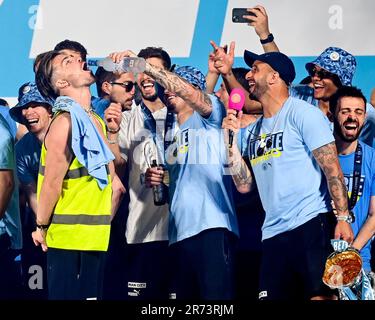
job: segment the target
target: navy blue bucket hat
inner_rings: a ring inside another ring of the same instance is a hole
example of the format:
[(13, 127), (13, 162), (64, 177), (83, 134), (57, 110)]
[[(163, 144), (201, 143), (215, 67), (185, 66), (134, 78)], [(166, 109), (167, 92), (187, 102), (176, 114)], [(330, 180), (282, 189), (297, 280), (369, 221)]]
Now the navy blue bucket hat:
[(10, 109), (9, 113), (12, 119), (19, 123), (23, 123), (24, 118), (22, 114), (22, 110), (28, 107), (32, 103), (39, 104), (43, 106), (50, 107), (53, 105), (53, 101), (45, 99), (40, 93), (35, 83), (29, 82), (24, 84), (20, 87), (18, 99), (19, 101), (17, 105)]
[(329, 47), (322, 52), (315, 60), (305, 65), (306, 70), (309, 72), (313, 69), (315, 65), (333, 74), (337, 75), (342, 85), (351, 86), (353, 77), (356, 69), (357, 64), (356, 60), (354, 56), (348, 52), (340, 48), (336, 47)]

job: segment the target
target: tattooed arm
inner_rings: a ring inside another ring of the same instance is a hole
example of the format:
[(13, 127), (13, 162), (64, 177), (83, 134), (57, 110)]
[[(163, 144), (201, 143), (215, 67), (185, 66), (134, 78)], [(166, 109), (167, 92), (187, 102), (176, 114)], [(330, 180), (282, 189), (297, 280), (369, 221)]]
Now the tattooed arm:
[(242, 157), (240, 152), (237, 146), (234, 141), (232, 148), (227, 148), (228, 166), (230, 173), (238, 191), (241, 193), (247, 193), (253, 190), (255, 185), (252, 174), (243, 158)]
[(375, 196), (371, 196), (370, 205), (369, 211), (367, 219), (361, 228), (357, 236), (352, 245), (352, 246), (358, 250), (361, 250), (372, 237), (375, 233)]
[(211, 100), (207, 94), (199, 89), (194, 87), (189, 83), (175, 74), (165, 70), (159, 69), (147, 63), (145, 73), (152, 77), (164, 87), (164, 88), (182, 98), (186, 102), (196, 111), (203, 116), (207, 117), (211, 114), (212, 110), (212, 104)]
[[(332, 142), (314, 150), (313, 149), (313, 154), (319, 165), (324, 173), (328, 183), (328, 188), (335, 207), (337, 211), (337, 215), (341, 216), (349, 215), (347, 196), (347, 190), (344, 182), (344, 178), (338, 159), (336, 147), (334, 142)], [(353, 240), (353, 232), (350, 224), (344, 221), (338, 221), (335, 230), (335, 238), (342, 238), (350, 244)]]
[[(246, 163), (243, 159), (237, 145), (237, 134), (240, 128), (241, 121), (242, 115), (241, 111), (236, 118), (236, 111), (228, 108), (227, 112), (227, 116), (223, 119), (222, 128), (225, 129), (224, 135), (227, 152), (228, 161), (228, 165), (229, 171), (232, 177), (237, 189), (241, 193), (247, 193), (251, 191), (254, 187), (254, 183), (252, 174), (248, 167)], [(235, 134), (233, 143), (231, 148), (229, 148), (228, 130), (232, 130)]]

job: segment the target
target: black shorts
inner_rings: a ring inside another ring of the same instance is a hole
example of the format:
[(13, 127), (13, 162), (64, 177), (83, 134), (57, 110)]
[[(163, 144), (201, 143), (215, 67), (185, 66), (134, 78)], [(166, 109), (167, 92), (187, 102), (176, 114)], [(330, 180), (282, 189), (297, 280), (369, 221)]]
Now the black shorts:
[(128, 300), (167, 300), (169, 296), (170, 272), (170, 250), (168, 245), (168, 241), (156, 241), (137, 244), (126, 244), (126, 283)]
[(71, 300), (102, 299), (102, 289), (104, 269), (104, 265), (106, 252), (100, 251), (89, 251), (69, 250), (52, 248), (48, 248), (47, 255), (47, 267), (48, 297), (49, 300)]
[(333, 213), (328, 213), (322, 213), (295, 229), (277, 235), (271, 238), (264, 240), (262, 244), (262, 262), (261, 267), (259, 299), (278, 300), (306, 300), (316, 296), (329, 296), (335, 293), (322, 282), (322, 278), (327, 257), (333, 250), (329, 242), (333, 238), (334, 232), (335, 221)]
[(234, 233), (224, 228), (211, 228), (203, 231), (196, 235), (173, 244), (170, 248), (173, 250), (175, 266), (174, 281), (171, 288), (171, 298), (175, 298), (179, 300), (193, 299), (202, 300), (229, 300), (234, 299), (234, 249), (237, 238)]

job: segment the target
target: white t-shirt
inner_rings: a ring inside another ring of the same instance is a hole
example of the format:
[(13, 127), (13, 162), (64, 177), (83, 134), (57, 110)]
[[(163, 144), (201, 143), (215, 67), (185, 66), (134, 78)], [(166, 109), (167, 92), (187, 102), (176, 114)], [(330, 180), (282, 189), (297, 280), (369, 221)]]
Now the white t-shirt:
[[(168, 204), (161, 206), (154, 205), (152, 188), (147, 188), (144, 183), (144, 175), (147, 169), (151, 164), (153, 159), (157, 160), (157, 164), (162, 163), (160, 156), (156, 151), (156, 147), (151, 134), (145, 127), (144, 120), (144, 114), (140, 106), (133, 106), (132, 110), (123, 112), (119, 135), (119, 144), (121, 155), (127, 162), (127, 166), (129, 171), (129, 194), (130, 198), (129, 211), (126, 228), (126, 237), (127, 243), (142, 243), (156, 241), (168, 240)], [(152, 114), (156, 122), (156, 134), (164, 137), (165, 123), (167, 108), (165, 107)], [(165, 154), (163, 149), (161, 154)]]

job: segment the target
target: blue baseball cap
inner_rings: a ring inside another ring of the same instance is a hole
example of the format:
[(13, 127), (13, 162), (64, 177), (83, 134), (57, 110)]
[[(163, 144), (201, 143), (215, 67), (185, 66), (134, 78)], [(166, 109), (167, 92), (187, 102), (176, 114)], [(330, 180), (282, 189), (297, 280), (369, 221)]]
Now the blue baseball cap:
[(177, 67), (174, 69), (174, 73), (175, 73), (179, 76), (187, 81), (194, 86), (200, 87), (199, 88), (203, 91), (207, 90), (206, 89), (206, 82), (204, 74), (199, 70), (197, 68), (189, 66), (180, 66), (182, 67)]
[(315, 60), (305, 65), (306, 70), (309, 72), (313, 69), (315, 65), (329, 72), (338, 76), (342, 85), (351, 86), (353, 77), (355, 72), (357, 63), (354, 56), (348, 52), (340, 48), (336, 47), (329, 47), (322, 52)]
[(269, 52), (259, 55), (246, 50), (244, 52), (244, 59), (246, 63), (249, 67), (252, 67), (254, 62), (257, 60), (268, 64), (277, 72), (287, 85), (291, 84), (295, 78), (296, 74), (294, 65), (292, 61), (289, 57), (284, 54), (280, 52)]
[(19, 101), (17, 105), (10, 109), (9, 113), (12, 119), (22, 124), (24, 121), (24, 117), (22, 114), (22, 110), (28, 107), (29, 103), (34, 103), (42, 105), (42, 106), (51, 107), (54, 103), (52, 99), (50, 100), (45, 99), (40, 93), (35, 83), (31, 82), (27, 82), (21, 86), (19, 90), (18, 101)]

